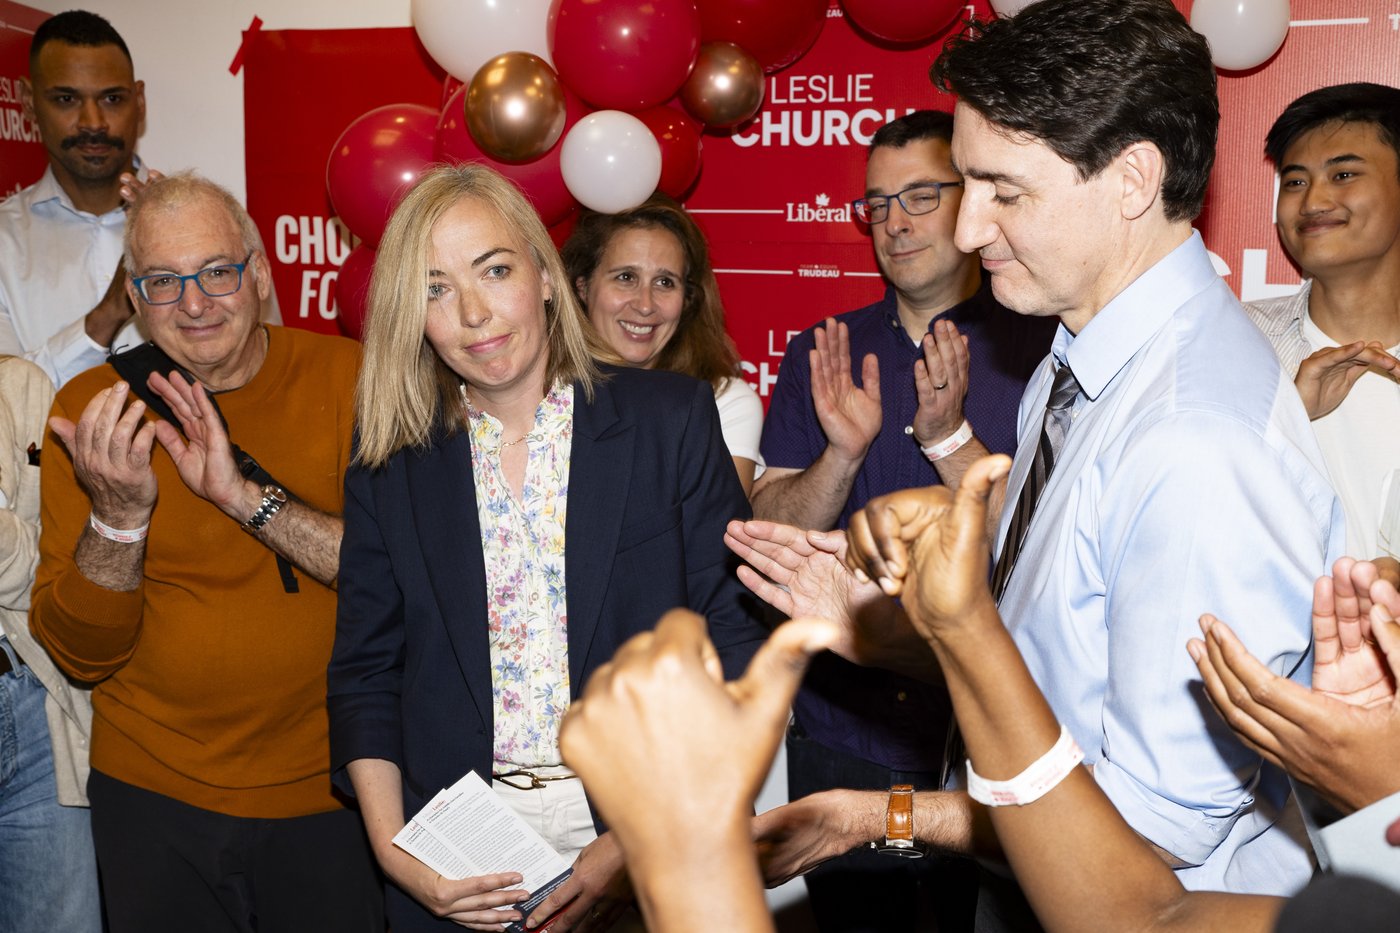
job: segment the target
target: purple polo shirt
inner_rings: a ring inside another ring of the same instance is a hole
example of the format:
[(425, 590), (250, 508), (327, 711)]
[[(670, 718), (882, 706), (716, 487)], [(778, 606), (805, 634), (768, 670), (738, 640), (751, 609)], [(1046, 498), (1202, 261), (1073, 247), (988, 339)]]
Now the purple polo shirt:
[[(945, 691), (883, 670), (858, 667), (827, 653), (814, 662), (794, 706), (801, 729), (818, 742), (899, 771), (939, 771), (951, 708)], [(892, 287), (878, 303), (837, 316), (849, 329), (854, 380), (860, 385), (861, 360), (868, 353), (876, 354), (880, 367), (883, 420), (837, 522), (844, 529), (851, 515), (871, 499), (896, 490), (941, 483), (937, 473), (906, 429), (912, 423), (918, 404), (912, 368), (923, 353), (902, 328)], [(952, 321), (968, 339), (970, 358), (969, 389), (963, 409), (978, 438), (993, 452), (1015, 454), (1017, 410), (1028, 379), (1049, 350), (1058, 320), (1021, 316), (997, 304), (986, 278), (976, 295), (935, 317)], [(762, 434), (761, 451), (768, 467), (806, 469), (828, 446), (811, 400), (809, 353), (814, 346), (814, 325), (790, 341), (782, 362)]]

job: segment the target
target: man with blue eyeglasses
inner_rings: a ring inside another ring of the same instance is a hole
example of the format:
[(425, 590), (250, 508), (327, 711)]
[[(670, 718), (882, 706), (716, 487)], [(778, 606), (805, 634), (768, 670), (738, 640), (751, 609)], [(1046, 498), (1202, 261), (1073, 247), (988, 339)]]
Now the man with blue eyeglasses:
[[(108, 364), (72, 379), (56, 396), (41, 471), (41, 536), (29, 624), (35, 639), (69, 678), (94, 685), (90, 797), (93, 835), (111, 933), (281, 930), (383, 933), (381, 890), (359, 817), (336, 797), (330, 782), (325, 675), (334, 633), (344, 471), (350, 460), (358, 345), (349, 340), (260, 323), (260, 304), (270, 290), (270, 271), (249, 215), (227, 191), (194, 175), (174, 175), (149, 182), (130, 210), (125, 231), (126, 292), (146, 332), (168, 361), (156, 360), (146, 386), (169, 407), (168, 421), (154, 415)], [(244, 471), (231, 446), (234, 440), (265, 472)]]
[[(760, 445), (769, 468), (753, 487), (755, 518), (819, 531), (842, 527), (868, 500), (895, 490), (942, 483), (955, 487), (967, 466), (989, 452), (1013, 453), (1016, 445), (1016, 410), (1028, 379), (1049, 350), (1054, 322), (1018, 316), (995, 302), (976, 256), (963, 253), (952, 242), (963, 184), (951, 161), (952, 115), (925, 109), (900, 118), (878, 129), (870, 143), (864, 196), (853, 203), (855, 215), (869, 226), (876, 259), (888, 286), (880, 302), (826, 320), (795, 337), (786, 348)], [(875, 667), (860, 667), (829, 654), (815, 659), (797, 701), (787, 745), (790, 798), (832, 789), (939, 788), (951, 705), (944, 689)], [(934, 858), (906, 859), (923, 850), (889, 847), (880, 852), (861, 850), (831, 861), (805, 877), (818, 925), (824, 933), (872, 930), (930, 930), (967, 928), (972, 920), (967, 892), (976, 886), (968, 866)], [(780, 836), (786, 807), (759, 825)], [(905, 798), (891, 794), (892, 811)]]

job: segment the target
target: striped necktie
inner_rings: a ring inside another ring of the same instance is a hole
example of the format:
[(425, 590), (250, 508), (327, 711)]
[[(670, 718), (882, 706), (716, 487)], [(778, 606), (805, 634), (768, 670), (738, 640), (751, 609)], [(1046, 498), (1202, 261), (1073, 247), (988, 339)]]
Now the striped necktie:
[[(1039, 498), (1044, 490), (1068, 431), (1073, 403), (1080, 393), (1080, 386), (1067, 364), (1057, 368), (1042, 424), (1042, 428), (1033, 463), (1019, 494), (1001, 554), (993, 571), (991, 587), (994, 599), (1000, 603), (1017, 560)], [(966, 753), (956, 721), (950, 725), (945, 748), (942, 785), (946, 787), (953, 770), (960, 765)]]
[(1001, 554), (994, 569), (991, 586), (994, 599), (1000, 602), (1018, 558), (1039, 498), (1043, 492), (1064, 442), (1071, 418), (1071, 408), (1081, 389), (1067, 364), (1057, 369), (1049, 398), (1033, 463), (1018, 497)]

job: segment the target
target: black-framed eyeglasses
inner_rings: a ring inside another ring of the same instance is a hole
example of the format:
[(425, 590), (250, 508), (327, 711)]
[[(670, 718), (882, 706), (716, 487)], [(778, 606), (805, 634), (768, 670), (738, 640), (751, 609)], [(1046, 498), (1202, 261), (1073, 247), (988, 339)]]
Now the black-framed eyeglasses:
[(164, 305), (178, 302), (183, 295), (186, 283), (192, 280), (207, 297), (221, 297), (236, 293), (240, 290), (244, 271), (254, 252), (250, 252), (242, 263), (213, 266), (188, 275), (180, 275), (172, 273), (157, 273), (133, 279), (132, 283), (144, 301), (150, 305)]
[(857, 218), (868, 224), (881, 223), (888, 217), (890, 201), (898, 201), (905, 213), (914, 216), (930, 213), (940, 206), (942, 188), (962, 186), (963, 182), (936, 182), (911, 186), (889, 196), (873, 196), (857, 199), (851, 203)]

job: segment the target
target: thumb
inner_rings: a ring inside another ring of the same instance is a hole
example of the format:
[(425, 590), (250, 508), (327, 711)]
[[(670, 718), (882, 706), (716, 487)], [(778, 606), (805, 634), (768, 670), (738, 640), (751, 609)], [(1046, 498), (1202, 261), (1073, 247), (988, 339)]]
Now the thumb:
[(779, 626), (755, 654), (742, 678), (729, 686), (749, 713), (774, 722), (785, 720), (790, 706), (812, 657), (835, 642), (839, 632), (835, 622), (817, 618), (798, 618)]
[(862, 381), (864, 390), (869, 397), (876, 401), (880, 401), (880, 378), (878, 358), (874, 353), (865, 355), (862, 362)]
[(975, 548), (985, 549), (987, 507), (990, 495), (996, 481), (1007, 475), (1011, 466), (1011, 459), (1004, 455), (993, 455), (978, 460), (967, 470), (955, 495), (952, 514), (958, 551), (966, 553)]
[(68, 450), (73, 454), (76, 431), (76, 426), (74, 422), (65, 418), (54, 416), (49, 419), (48, 423), (50, 428)]
[(1370, 616), (1372, 636), (1383, 653), (1394, 678), (1400, 684), (1400, 626), (1386, 605), (1378, 603), (1372, 605)]

